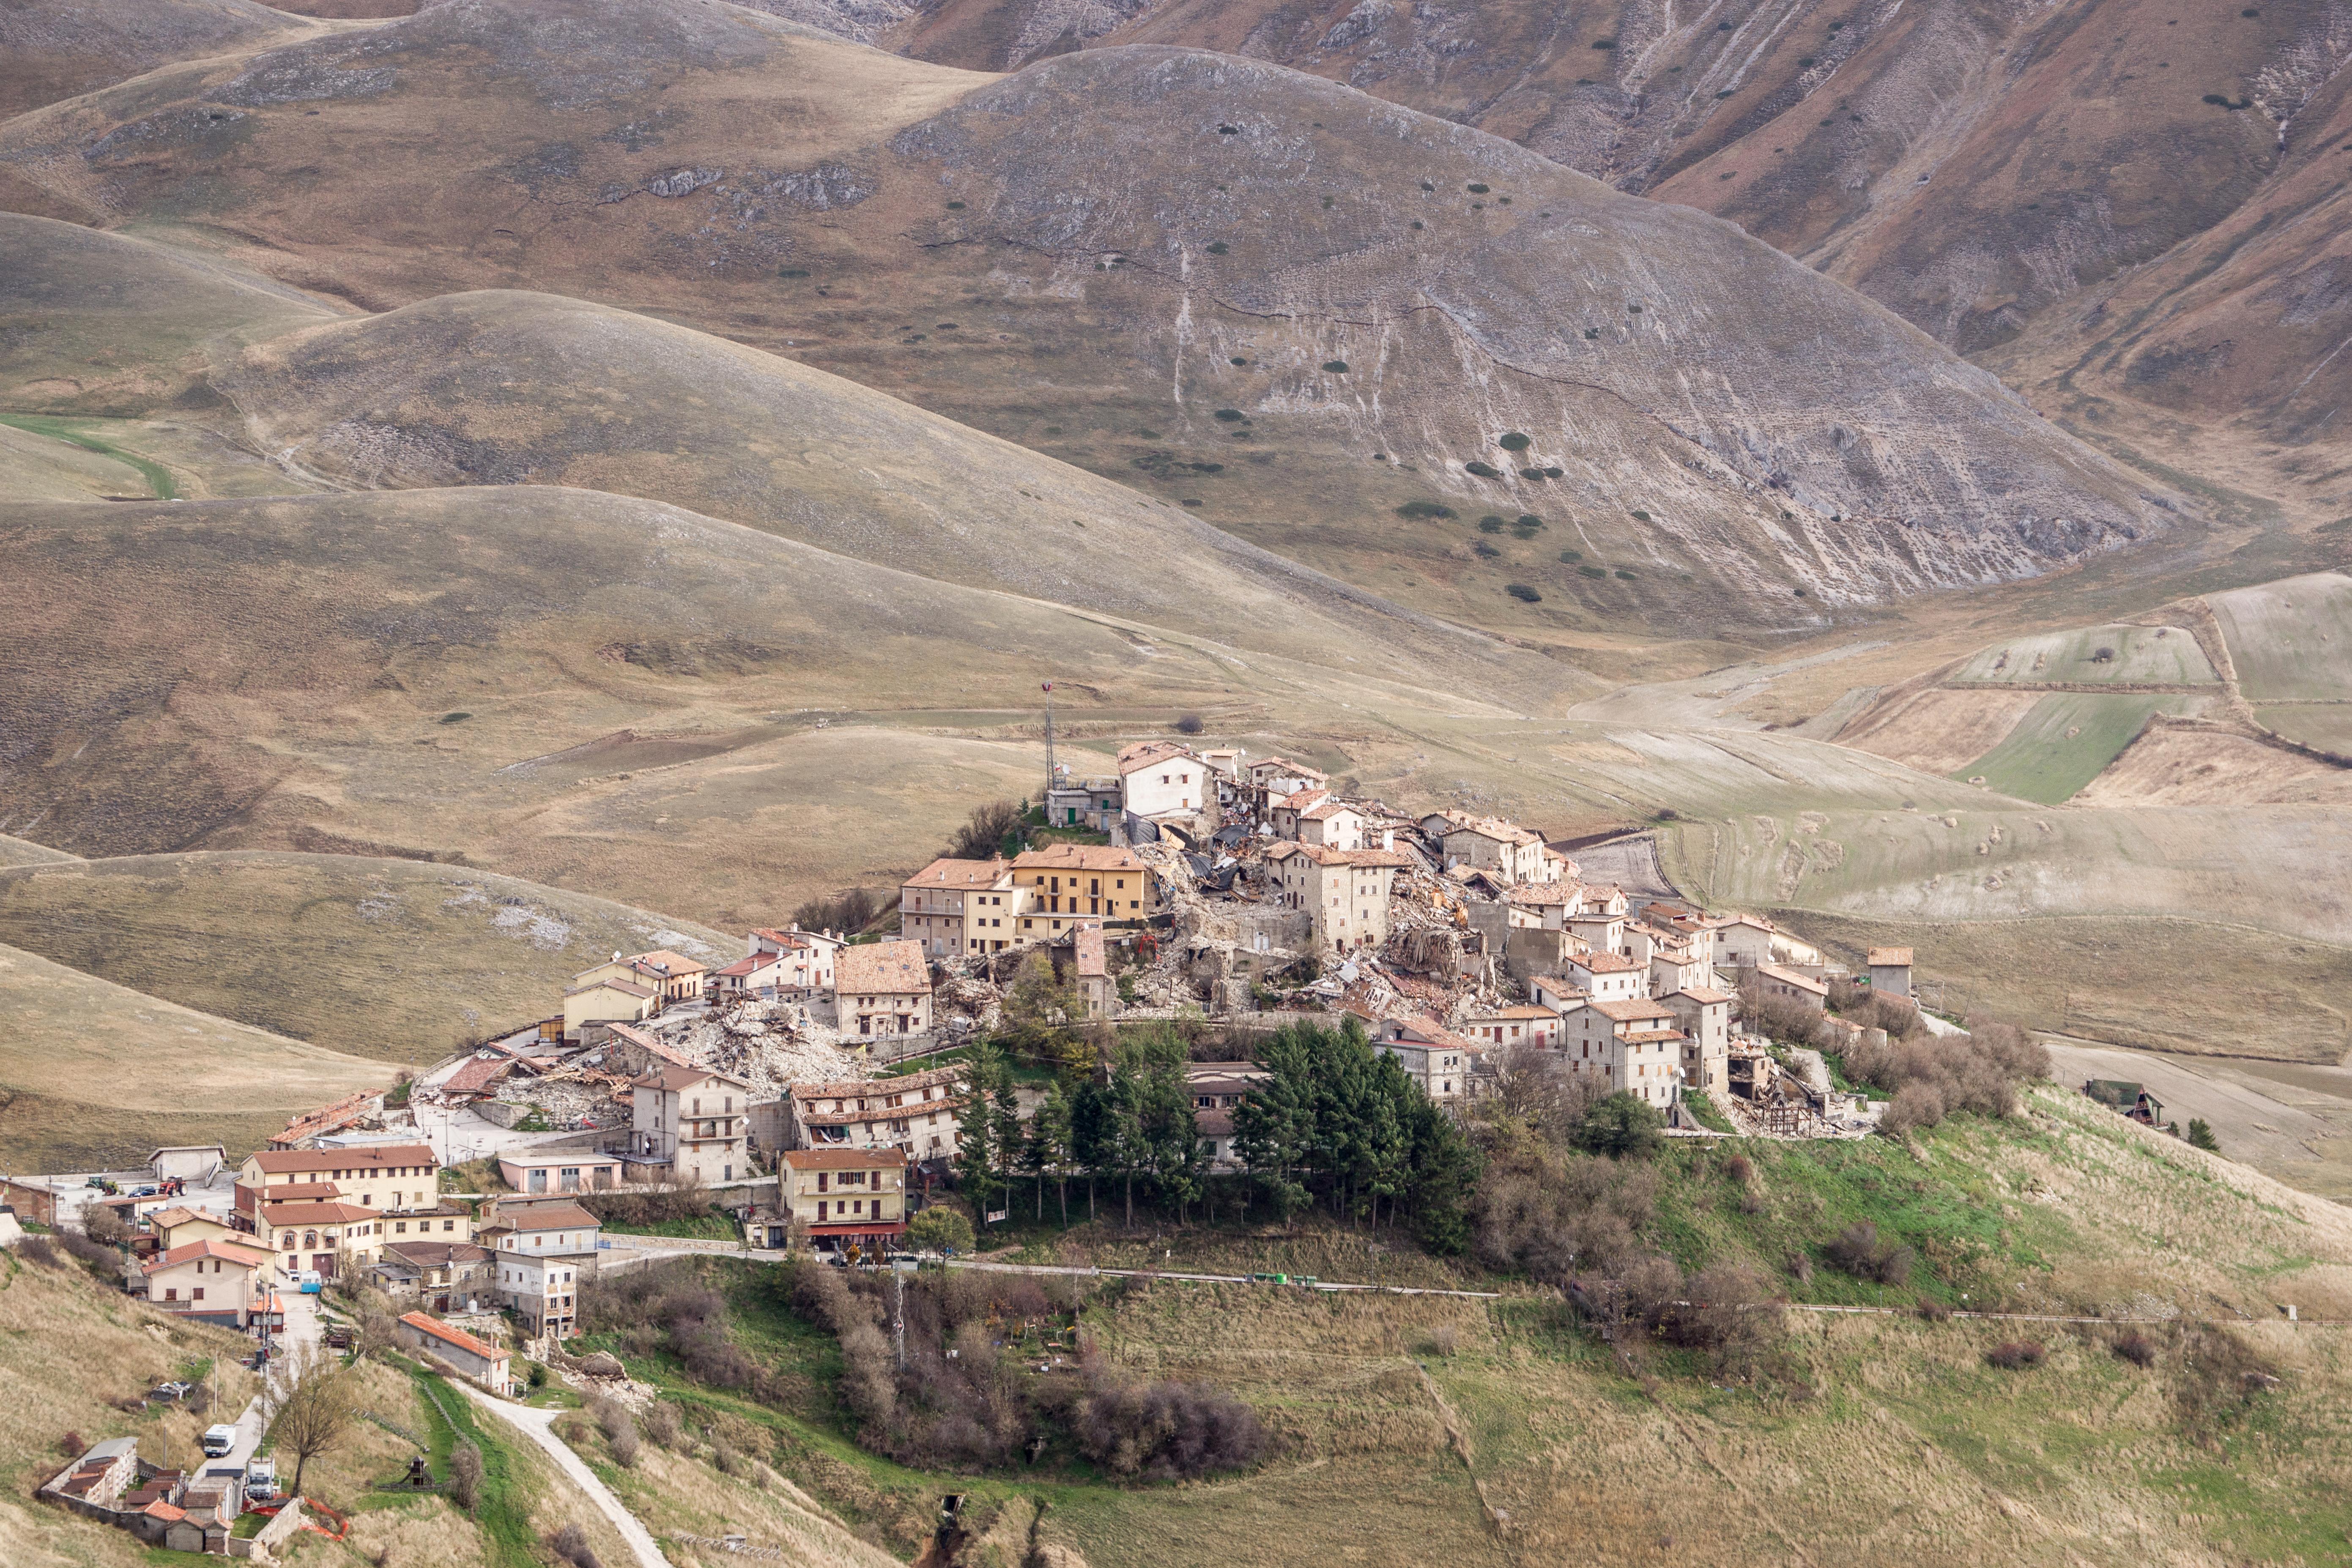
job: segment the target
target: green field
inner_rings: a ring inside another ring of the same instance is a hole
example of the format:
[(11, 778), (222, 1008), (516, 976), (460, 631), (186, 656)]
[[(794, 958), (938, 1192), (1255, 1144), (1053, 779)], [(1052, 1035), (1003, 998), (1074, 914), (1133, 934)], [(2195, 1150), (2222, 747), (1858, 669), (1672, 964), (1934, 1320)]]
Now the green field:
[(1998, 747), (1952, 776), (1969, 779), (1981, 777), (1988, 787), (2016, 798), (2053, 805), (2065, 801), (2090, 784), (2137, 736), (2153, 712), (2180, 713), (2191, 700), (2180, 697), (2064, 693), (2045, 697), (2022, 719)]
[(116, 444), (100, 432), (111, 422), (79, 418), (70, 419), (47, 416), (11, 414), (0, 415), (0, 423), (72, 445), (130, 465), (138, 471), (155, 500), (173, 500), (178, 495), (177, 484), (166, 468)]
[(2210, 596), (2207, 600), (2221, 626), (2244, 695), (2253, 702), (2352, 697), (2352, 578), (2337, 573), (2318, 573)]
[(2030, 685), (2049, 683), (2156, 684), (2219, 684), (2219, 676), (2192, 636), (2182, 627), (2110, 625), (2073, 628), (2010, 639), (1981, 649), (1950, 677), (1957, 681)]

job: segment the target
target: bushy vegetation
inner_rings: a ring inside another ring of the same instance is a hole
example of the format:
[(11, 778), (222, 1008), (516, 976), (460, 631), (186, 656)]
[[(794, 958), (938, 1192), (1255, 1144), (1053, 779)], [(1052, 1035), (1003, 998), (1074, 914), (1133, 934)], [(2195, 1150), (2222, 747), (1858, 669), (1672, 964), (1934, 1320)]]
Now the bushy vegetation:
[[(1196, 1384), (1138, 1379), (1113, 1365), (1090, 1346), (1073, 1344), (1069, 1360), (1053, 1354), (1049, 1345), (1079, 1339), (1074, 1321), (1087, 1281), (1068, 1278), (947, 1272), (919, 1276), (897, 1298), (894, 1281), (805, 1260), (794, 1268), (789, 1289), (794, 1312), (833, 1332), (844, 1358), (837, 1394), (862, 1446), (905, 1463), (934, 1468), (986, 1468), (1038, 1458), (1058, 1446), (1120, 1478), (1187, 1479), (1244, 1467), (1255, 1460), (1265, 1442), (1258, 1420), (1246, 1405), (1223, 1391)], [(901, 1367), (884, 1325), (901, 1310), (906, 1355)]]
[(2049, 1076), (2047, 1050), (2015, 1026), (1992, 1022), (1973, 1024), (1967, 1034), (1938, 1037), (1928, 1030), (1915, 1003), (1841, 981), (1831, 984), (1828, 1016), (1786, 998), (1765, 994), (1751, 984), (1742, 991), (1742, 1016), (1749, 1026), (1778, 1041), (1818, 1048), (1853, 1083), (1882, 1091), (1892, 1100), (1880, 1126), (1892, 1136), (1937, 1124), (1950, 1113), (1969, 1111), (1993, 1117), (2014, 1114), (2021, 1085)]
[(793, 910), (793, 922), (805, 931), (837, 931), (849, 935), (866, 931), (888, 905), (885, 899), (870, 889), (852, 888), (830, 897), (822, 897), (806, 900)]
[(1437, 520), (1452, 519), (1457, 515), (1454, 509), (1434, 501), (1418, 500), (1403, 503), (1395, 509), (1398, 515), (1411, 521)]
[(1023, 805), (1008, 801), (987, 802), (975, 808), (967, 822), (957, 829), (946, 853), (956, 859), (985, 860), (1001, 855), (1008, 858), (1020, 853), (1025, 843), (1026, 813)]
[(725, 1226), (726, 1234), (732, 1235), (732, 1223), (718, 1214), (709, 1190), (698, 1184), (684, 1184), (621, 1191), (586, 1191), (575, 1194), (581, 1205), (605, 1225), (623, 1231), (647, 1233), (667, 1230), (674, 1234)]

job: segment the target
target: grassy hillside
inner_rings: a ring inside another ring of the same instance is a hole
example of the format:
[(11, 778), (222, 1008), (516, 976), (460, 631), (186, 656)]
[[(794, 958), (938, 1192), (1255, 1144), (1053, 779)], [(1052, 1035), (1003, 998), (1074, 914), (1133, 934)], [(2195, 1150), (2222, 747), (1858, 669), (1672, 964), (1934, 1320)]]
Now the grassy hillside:
[(137, 415), (181, 402), (210, 400), (199, 389), (207, 343), (247, 342), (334, 318), (334, 311), (291, 288), (199, 252), (46, 218), (0, 212), (0, 243), (13, 262), (0, 280), (0, 408), (47, 414)]
[[(570, 0), (564, 5), (435, 7), (368, 34), (320, 39), (259, 68), (229, 62), (133, 93), (113, 89), (19, 120), (0, 137), (45, 192), (100, 222), (187, 220), (181, 194), (201, 189), (204, 215), (278, 256), (280, 274), (377, 306), (519, 282), (668, 315), (784, 353), (1199, 508), (1204, 519), (1412, 605), (1541, 639), (1605, 623), (1783, 628), (1818, 624), (1818, 608), (2011, 576), (2170, 524), (2132, 479), (1880, 310), (1726, 226), (1618, 195), (1509, 143), (1268, 66), (1176, 50), (1102, 50), (1043, 61), (1003, 83), (849, 47), (741, 10)], [(1541, 552), (1479, 554), (1485, 516), (1539, 519)], [(299, 107), (270, 101), (272, 72), (315, 72)], [(1455, 519), (1397, 517), (1415, 500), (1451, 507)], [(396, 234), (379, 222), (386, 204), (415, 216)], [(629, 63), (581, 75), (579, 58)]]
[(142, 1160), (157, 1146), (220, 1141), (241, 1151), (257, 1145), (281, 1128), (289, 1116), (364, 1088), (388, 1085), (392, 1073), (380, 1064), (166, 1002), (12, 947), (0, 947), (0, 994), (13, 1024), (0, 1046), (0, 1161), (15, 1171), (110, 1168)]
[[(2010, 1124), (1959, 1117), (1915, 1142), (1743, 1145), (1746, 1178), (1716, 1149), (1669, 1150), (1654, 1175), (1659, 1237), (1681, 1264), (1745, 1260), (1799, 1304), (1890, 1307), (1884, 1316), (1790, 1312), (1788, 1338), (1766, 1373), (1749, 1379), (1630, 1333), (1612, 1345), (1577, 1325), (1558, 1298), (1514, 1280), (1458, 1279), (1505, 1290), (1502, 1301), (1308, 1295), (1278, 1288), (1137, 1282), (1098, 1295), (1082, 1321), (1114, 1363), (1139, 1374), (1205, 1381), (1243, 1394), (1273, 1435), (1270, 1457), (1252, 1471), (1192, 1485), (1117, 1487), (1066, 1470), (965, 1477), (904, 1469), (849, 1447), (833, 1395), (840, 1356), (761, 1283), (766, 1265), (724, 1272), (740, 1340), (781, 1375), (770, 1405), (698, 1385), (667, 1354), (628, 1352), (638, 1373), (684, 1394), (694, 1413), (906, 1551), (937, 1492), (970, 1491), (977, 1511), (1042, 1510), (1035, 1538), (1078, 1552), (1089, 1568), (1344, 1560), (1368, 1539), (1412, 1542), (1413, 1555), (1475, 1563), (2319, 1563), (2339, 1555), (2352, 1513), (2326, 1478), (2352, 1461), (2343, 1420), (2352, 1400), (2352, 1329), (2286, 1327), (2278, 1305), (2294, 1302), (2306, 1318), (2352, 1318), (2352, 1224), (2342, 1210), (2139, 1130), (2071, 1094), (2044, 1088)], [(1871, 1285), (1833, 1268), (1824, 1243), (1856, 1220), (1917, 1255), (1906, 1285)], [(1176, 1264), (1244, 1265), (1278, 1237), (1195, 1229), (1160, 1234)], [(1913, 1310), (1919, 1300), (2090, 1318), (2081, 1324), (1930, 1319)], [(2154, 1317), (2146, 1367), (2116, 1353), (2124, 1316)], [(2042, 1343), (2042, 1364), (2011, 1372), (1985, 1360), (2002, 1340)], [(2248, 1369), (2279, 1380), (2250, 1392)]]
[(309, 36), (313, 29), (286, 14), (251, 0), (81, 0), (69, 6), (17, 5), (0, 12), (0, 119), (138, 75), (164, 64), (288, 42)]
[(2017, 638), (1980, 651), (1951, 674), (1952, 680), (2027, 685), (2054, 683), (2220, 685), (2220, 678), (2190, 633), (2179, 625), (2152, 626), (2124, 625), (2079, 627)]
[(716, 963), (740, 956), (741, 936), (501, 876), (417, 861), (245, 850), (103, 860), (0, 872), (0, 941), (170, 1002), (358, 1056), (428, 1063), (461, 1045), (555, 1013), (570, 977), (614, 952), (666, 947)]
[(2297, 577), (2210, 596), (2208, 601), (2226, 641), (2242, 690), (2252, 701), (2352, 699), (2352, 577), (2332, 572)]

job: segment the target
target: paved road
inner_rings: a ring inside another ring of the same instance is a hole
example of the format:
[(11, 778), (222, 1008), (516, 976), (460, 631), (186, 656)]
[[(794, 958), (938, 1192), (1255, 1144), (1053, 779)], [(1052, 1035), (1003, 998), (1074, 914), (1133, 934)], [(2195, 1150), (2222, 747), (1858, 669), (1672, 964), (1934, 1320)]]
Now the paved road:
[(671, 1568), (656, 1540), (578, 1455), (551, 1430), (555, 1419), (567, 1412), (517, 1405), (492, 1397), (454, 1378), (446, 1383), (483, 1409), (513, 1426), (549, 1455), (555, 1464), (592, 1500), (628, 1543), (641, 1568)]
[[(953, 1259), (949, 1267), (989, 1271), (1106, 1278), (1144, 1278), (1187, 1282), (1251, 1284), (1250, 1276), (1145, 1269), (1023, 1264), (976, 1259)], [(782, 1262), (786, 1255), (772, 1248), (750, 1248), (720, 1242), (679, 1238), (640, 1237), (639, 1255), (646, 1259), (682, 1256), (725, 1257), (754, 1261)], [(1317, 1280), (1309, 1289), (1327, 1293), (1382, 1293), (1486, 1300), (1500, 1299), (1500, 1293), (1407, 1287), (1369, 1283)]]

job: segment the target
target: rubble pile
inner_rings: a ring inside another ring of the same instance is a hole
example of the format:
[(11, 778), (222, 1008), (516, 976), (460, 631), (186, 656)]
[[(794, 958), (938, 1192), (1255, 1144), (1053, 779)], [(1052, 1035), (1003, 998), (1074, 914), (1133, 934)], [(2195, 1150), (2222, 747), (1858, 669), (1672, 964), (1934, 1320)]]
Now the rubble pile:
[(873, 1075), (867, 1058), (840, 1047), (837, 1031), (814, 1020), (806, 1007), (793, 1003), (744, 999), (718, 1009), (666, 1016), (649, 1026), (667, 1047), (691, 1066), (727, 1072), (750, 1083), (754, 1100), (782, 1097), (793, 1082), (865, 1079)]

